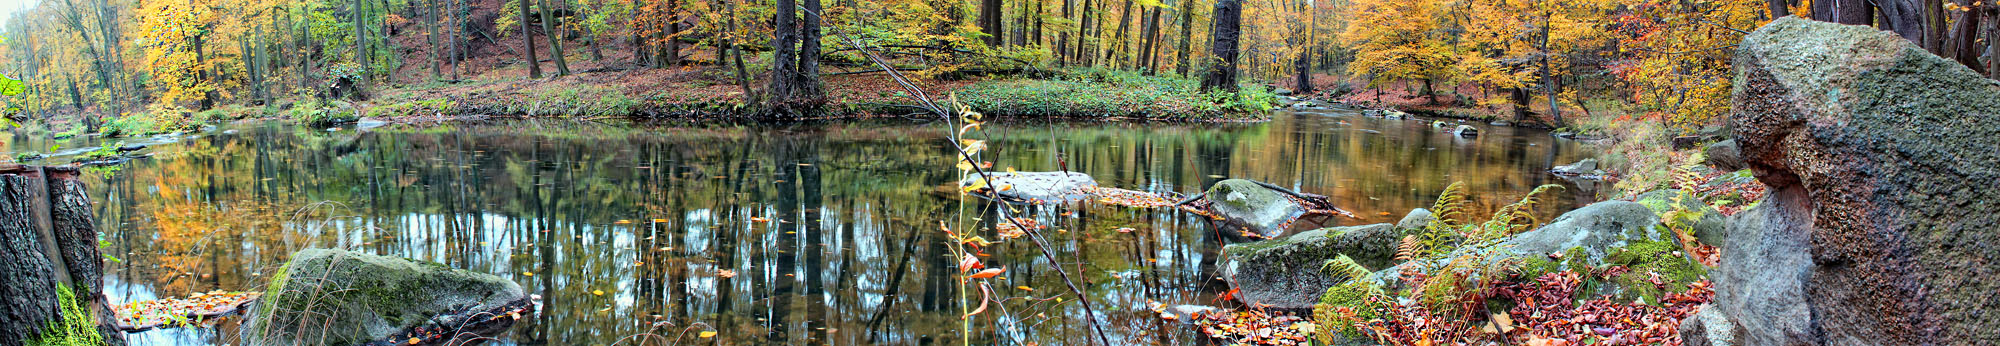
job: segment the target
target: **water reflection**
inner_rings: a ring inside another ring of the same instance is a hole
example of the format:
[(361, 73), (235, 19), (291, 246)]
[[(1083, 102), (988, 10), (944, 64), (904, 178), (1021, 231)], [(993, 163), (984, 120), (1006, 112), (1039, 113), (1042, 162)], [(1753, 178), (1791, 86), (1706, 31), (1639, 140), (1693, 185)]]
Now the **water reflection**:
[[(510, 277), (546, 299), (541, 318), (515, 328), (507, 344), (600, 344), (694, 338), (690, 325), (710, 325), (724, 344), (935, 344), (956, 340), (963, 329), (959, 319), (978, 299), (961, 297), (940, 226), (979, 231), (991, 240), (995, 206), (940, 191), (958, 178), (940, 126), (861, 124), (759, 127), (622, 127), (525, 121), (339, 132), (260, 124), (153, 148), (158, 155), (91, 178), (102, 229), (123, 262), (112, 264), (112, 299), (120, 301), (215, 290), (256, 289), (292, 251), (309, 247), (342, 247), (427, 260)], [(1541, 170), (1590, 155), (1576, 145), (1530, 129), (1490, 128), (1477, 139), (1456, 138), (1429, 129), (1425, 122), (1304, 114), (1255, 125), (1205, 126), (1147, 124), (1011, 124), (988, 129), (999, 166), (1052, 171), (1061, 163), (1094, 176), (1105, 186), (1191, 193), (1225, 177), (1252, 178), (1327, 196), (1363, 218), (1340, 224), (1393, 222), (1455, 180), (1465, 180), (1485, 209), (1555, 180)], [(1180, 214), (1091, 207), (1032, 210), (1046, 224), (1053, 264), (1030, 241), (1014, 240), (983, 249), (988, 265), (1009, 267), (997, 293), (1006, 298), (971, 324), (970, 338), (977, 344), (1055, 343), (1092, 337), (1079, 307), (1052, 269), (1067, 269), (1092, 298), (1113, 340), (1120, 343), (1197, 344), (1191, 335), (1143, 313), (1147, 303), (1209, 304), (1214, 297), (1218, 245), (1201, 220)], [(138, 344), (232, 343), (226, 332), (149, 332)], [(1554, 202), (1563, 210), (1589, 197)], [(16, 150), (46, 142), (10, 141)]]

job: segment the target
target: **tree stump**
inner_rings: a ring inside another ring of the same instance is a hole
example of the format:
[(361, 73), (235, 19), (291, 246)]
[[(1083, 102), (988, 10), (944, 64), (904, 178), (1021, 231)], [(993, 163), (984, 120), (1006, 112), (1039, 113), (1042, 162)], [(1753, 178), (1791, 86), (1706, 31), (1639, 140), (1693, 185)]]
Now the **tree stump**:
[[(106, 345), (124, 345), (123, 333), (117, 330), (114, 316), (103, 293), (102, 256), (98, 249), (98, 236), (86, 191), (75, 167), (52, 167), (0, 165), (0, 345), (26, 345), (32, 342), (46, 342), (65, 334), (63, 328), (73, 331), (94, 329)], [(66, 306), (70, 315), (77, 318), (65, 320)], [(58, 290), (67, 290), (70, 294), (65, 297)]]

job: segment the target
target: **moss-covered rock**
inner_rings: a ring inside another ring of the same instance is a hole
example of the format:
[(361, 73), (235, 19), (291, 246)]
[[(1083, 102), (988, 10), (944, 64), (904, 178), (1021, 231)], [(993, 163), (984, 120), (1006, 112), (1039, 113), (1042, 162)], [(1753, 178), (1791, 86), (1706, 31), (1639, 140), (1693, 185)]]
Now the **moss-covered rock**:
[(1649, 209), (1637, 203), (1622, 201), (1609, 201), (1592, 204), (1566, 213), (1540, 228), (1504, 238), (1496, 242), (1463, 247), (1441, 257), (1424, 260), (1407, 262), (1377, 272), (1368, 278), (1388, 288), (1402, 288), (1401, 272), (1411, 266), (1440, 267), (1451, 261), (1467, 259), (1486, 264), (1510, 261), (1522, 263), (1521, 270), (1546, 272), (1606, 267), (1610, 256), (1634, 244), (1649, 242), (1673, 242), (1672, 234), (1660, 227), (1658, 217)]
[(1288, 230), (1294, 221), (1307, 212), (1305, 208), (1292, 200), (1285, 192), (1272, 189), (1250, 180), (1242, 179), (1229, 179), (1218, 182), (1206, 191), (1205, 198), (1212, 203), (1211, 207), (1215, 215), (1222, 218), (1224, 230), (1235, 234), (1248, 233), (1269, 238), (1275, 238)]
[(310, 249), (295, 253), (292, 260), (272, 280), (263, 299), (242, 328), (245, 345), (283, 345), (304, 344), (338, 346), (355, 345), (384, 340), (450, 315), (493, 310), (530, 299), (518, 284), (498, 276), (449, 268), (439, 264), (330, 249)]
[(1345, 254), (1370, 270), (1392, 266), (1397, 243), (1402, 233), (1389, 223), (1360, 226), (1336, 227), (1303, 232), (1284, 238), (1224, 246), (1224, 251), (1228, 259), (1224, 267), (1224, 277), (1237, 290), (1236, 297), (1246, 303), (1291, 311), (1308, 311), (1319, 299), (1319, 295), (1328, 288), (1346, 281), (1324, 273), (1322, 266), (1328, 260)]
[(1690, 230), (1699, 242), (1719, 247), (1727, 240), (1727, 218), (1719, 211), (1695, 196), (1679, 196), (1683, 194), (1680, 190), (1667, 189), (1648, 192), (1638, 196), (1635, 201), (1663, 216), (1676, 215), (1681, 217), (1665, 218), (1662, 222), (1677, 223), (1674, 227), (1683, 227)]

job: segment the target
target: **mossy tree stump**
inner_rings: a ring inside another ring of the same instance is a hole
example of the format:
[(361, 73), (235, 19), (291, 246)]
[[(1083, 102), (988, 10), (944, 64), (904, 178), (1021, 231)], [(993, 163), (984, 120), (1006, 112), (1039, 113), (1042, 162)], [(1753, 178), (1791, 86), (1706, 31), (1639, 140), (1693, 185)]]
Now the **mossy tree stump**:
[(0, 165), (0, 345), (65, 345), (88, 344), (124, 345), (123, 334), (117, 330), (115, 320), (105, 298), (102, 285), (102, 257), (97, 247), (98, 236), (86, 191), (75, 168), (8, 165)]

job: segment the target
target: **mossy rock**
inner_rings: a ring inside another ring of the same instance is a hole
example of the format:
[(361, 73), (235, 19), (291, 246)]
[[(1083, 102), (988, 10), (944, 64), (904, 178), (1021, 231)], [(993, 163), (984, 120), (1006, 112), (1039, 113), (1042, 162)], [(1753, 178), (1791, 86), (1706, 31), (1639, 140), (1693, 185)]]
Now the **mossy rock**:
[[(1648, 192), (1640, 195), (1634, 200), (1661, 215), (1667, 215), (1671, 212), (1680, 211), (1692, 213), (1688, 215), (1692, 220), (1682, 222), (1689, 223), (1681, 226), (1691, 229), (1698, 242), (1719, 247), (1726, 243), (1727, 235), (1727, 218), (1716, 209), (1694, 196), (1684, 196), (1676, 203), (1675, 196), (1682, 193), (1678, 190), (1667, 189)], [(1663, 220), (1663, 222), (1677, 222), (1673, 220)]]
[(519, 284), (498, 276), (455, 269), (434, 263), (330, 249), (309, 249), (295, 253), (292, 260), (272, 280), (263, 299), (241, 330), (246, 345), (281, 345), (304, 344), (337, 346), (358, 345), (387, 339), (446, 316), (472, 311), (487, 311), (530, 299)]
[(1334, 227), (1303, 232), (1284, 238), (1224, 246), (1227, 262), (1224, 266), (1224, 276), (1237, 291), (1236, 296), (1245, 303), (1290, 311), (1308, 311), (1327, 288), (1346, 281), (1326, 274), (1321, 267), (1328, 260), (1345, 254), (1364, 267), (1374, 269), (1385, 268), (1394, 264), (1393, 259), (1401, 233), (1391, 224), (1373, 224), (1360, 226)]
[(1566, 213), (1540, 228), (1507, 237), (1489, 244), (1462, 247), (1446, 255), (1425, 260), (1406, 262), (1377, 272), (1368, 278), (1388, 289), (1404, 289), (1400, 273), (1409, 266), (1421, 265), (1433, 268), (1463, 257), (1469, 257), (1485, 264), (1497, 263), (1501, 261), (1518, 260), (1522, 264), (1516, 272), (1530, 273), (1605, 267), (1614, 253), (1635, 244), (1650, 242), (1673, 242), (1672, 234), (1658, 226), (1659, 218), (1653, 211), (1638, 203), (1623, 201), (1608, 201), (1593, 204)]
[(1283, 234), (1301, 216), (1305, 214), (1307, 210), (1292, 200), (1283, 192), (1268, 188), (1254, 181), (1243, 179), (1229, 179), (1218, 182), (1206, 191), (1205, 199), (1211, 202), (1214, 214), (1223, 218), (1225, 231), (1232, 234), (1250, 233), (1261, 237), (1272, 238)]

